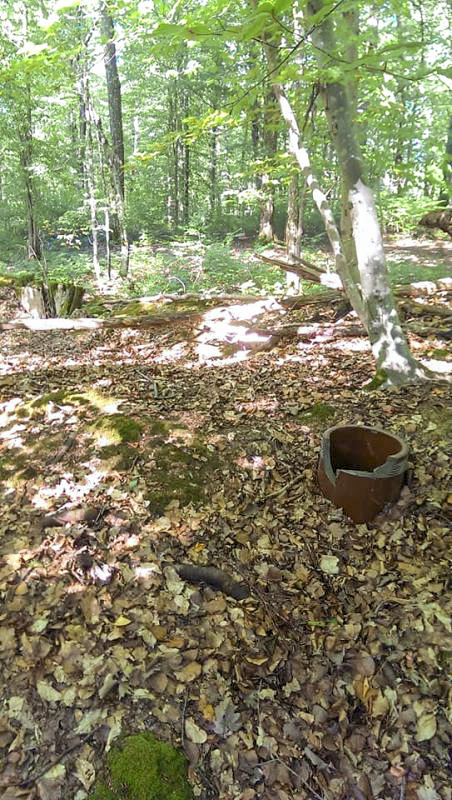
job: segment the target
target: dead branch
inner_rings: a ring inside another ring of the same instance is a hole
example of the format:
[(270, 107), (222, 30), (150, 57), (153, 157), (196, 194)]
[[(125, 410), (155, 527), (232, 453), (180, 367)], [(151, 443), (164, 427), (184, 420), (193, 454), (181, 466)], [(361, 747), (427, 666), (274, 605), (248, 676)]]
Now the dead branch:
[(418, 224), (419, 225), (434, 229), (437, 228), (447, 233), (452, 237), (452, 208), (443, 208), (428, 212), (420, 221)]
[(238, 600), (246, 599), (250, 593), (249, 589), (246, 584), (236, 581), (223, 571), (211, 566), (199, 566), (186, 564), (176, 565), (174, 567), (179, 576), (184, 580), (194, 583), (206, 583), (212, 587), (220, 590)]
[(0, 321), (0, 330), (23, 329), (34, 331), (73, 330), (88, 330), (134, 328), (148, 328), (161, 327), (176, 322), (184, 321), (193, 322), (199, 321), (203, 317), (203, 312), (175, 312), (170, 314), (153, 315), (144, 315), (137, 317), (101, 319), (97, 318), (84, 318), (72, 319), (60, 318), (38, 319), (31, 318), (8, 321)]
[(405, 299), (400, 302), (404, 309), (408, 310), (411, 314), (418, 315), (431, 315), (445, 317), (452, 317), (452, 309), (445, 306), (440, 306), (436, 304), (430, 305), (424, 303), (420, 303), (414, 300), (409, 299)]

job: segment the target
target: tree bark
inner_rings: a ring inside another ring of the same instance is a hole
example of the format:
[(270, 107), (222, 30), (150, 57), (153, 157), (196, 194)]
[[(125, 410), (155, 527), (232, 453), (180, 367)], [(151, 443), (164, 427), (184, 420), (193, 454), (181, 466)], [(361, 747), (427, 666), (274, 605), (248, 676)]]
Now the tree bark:
[[(27, 219), (27, 258), (40, 260), (42, 256), (41, 242), (36, 218), (35, 201), (35, 193), (33, 175), (33, 133), (32, 102), (30, 78), (27, 72), (25, 79), (25, 105), (19, 131), (21, 145), (20, 160), (23, 173)], [(27, 8), (24, 3), (21, 9), (22, 15), (22, 27), (23, 41), (27, 41), (28, 33), (28, 19)]]
[[(290, 260), (298, 259), (300, 255), (301, 245), (301, 238), (302, 232), (300, 228), (299, 199), (299, 177), (297, 173), (293, 173), (291, 177), (288, 193), (288, 202), (287, 221), (285, 235), (287, 254)], [(286, 277), (286, 282), (288, 287), (293, 286), (297, 292), (300, 288), (300, 277), (294, 272), (287, 272)]]
[(210, 217), (212, 222), (215, 222), (220, 213), (219, 202), (218, 179), (218, 128), (215, 126), (210, 133), (210, 190), (209, 194), (210, 204)]
[(441, 205), (447, 206), (448, 204), (452, 203), (452, 112), (449, 116), (448, 131), (445, 156), (443, 166), (443, 172), (445, 184), (445, 188), (440, 194), (440, 198), (439, 198)]
[[(399, 319), (387, 272), (381, 232), (372, 191), (367, 184), (357, 136), (352, 104), (345, 81), (326, 83), (323, 90), (327, 118), (340, 169), (345, 204), (343, 216), (350, 218), (360, 282), (359, 290), (362, 298), (363, 320), (368, 333), (378, 372), (385, 376), (385, 384), (401, 385), (428, 377), (426, 369), (412, 356)], [(327, 16), (312, 32), (312, 40), (317, 49), (320, 66), (324, 65), (324, 54), (336, 53), (337, 42), (331, 17)], [(324, 0), (310, 0), (309, 13), (314, 14), (322, 10)]]
[(261, 176), (260, 187), (262, 196), (259, 231), (259, 240), (271, 242), (274, 238), (273, 225), (274, 204), (273, 189), (271, 183), (271, 178), (268, 171), (271, 162), (275, 157), (277, 149), (277, 136), (275, 120), (275, 100), (273, 92), (270, 89), (265, 99), (265, 106), (263, 116), (263, 134), (262, 138), (263, 146), (263, 156), (267, 163), (267, 168)]
[[(187, 122), (184, 122), (185, 139), (183, 145), (183, 177), (184, 181), (183, 194), (183, 221), (185, 226), (188, 226), (190, 218), (190, 146), (187, 135), (188, 131)], [(183, 106), (184, 118), (188, 118), (189, 108), (189, 102), (187, 90), (185, 88), (183, 95)]]
[(98, 239), (97, 208), (96, 179), (94, 150), (93, 133), (93, 129), (95, 122), (92, 111), (89, 90), (89, 84), (84, 64), (81, 68), (79, 81), (80, 93), (84, 106), (86, 123), (84, 156), (85, 154), (85, 163), (84, 167), (86, 191), (86, 199), (90, 212), (90, 217), (92, 244), (92, 257), (93, 269), (96, 277), (96, 281), (100, 289), (102, 288), (101, 271), (99, 257)]
[(121, 248), (121, 273), (127, 276), (129, 259), (129, 246), (125, 220), (125, 206), (124, 149), (122, 111), (121, 88), (117, 65), (114, 26), (113, 19), (108, 9), (108, 4), (103, 0), (100, 4), (99, 10), (102, 35), (104, 40), (104, 61), (107, 89), (111, 140), (111, 164), (112, 180), (115, 193), (115, 215), (113, 221), (113, 227), (119, 239)]
[(170, 220), (170, 224), (177, 229), (179, 225), (179, 144), (178, 131), (179, 127), (178, 112), (178, 97), (177, 84), (175, 83), (168, 88), (168, 126), (169, 132), (172, 138), (171, 151), (172, 162), (170, 172), (171, 176), (170, 181), (170, 189), (167, 200), (168, 216)]

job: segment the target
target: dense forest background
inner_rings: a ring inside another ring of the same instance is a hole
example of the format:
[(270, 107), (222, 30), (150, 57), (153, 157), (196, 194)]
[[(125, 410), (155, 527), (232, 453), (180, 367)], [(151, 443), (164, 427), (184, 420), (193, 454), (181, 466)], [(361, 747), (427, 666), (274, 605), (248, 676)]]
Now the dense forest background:
[[(253, 4), (218, 1), (186, 4), (127, 0), (110, 3), (31, 0), (2, 4), (0, 42), (2, 67), (0, 75), (0, 242), (2, 262), (52, 254), (59, 245), (91, 246), (95, 237), (94, 269), (99, 276), (106, 271), (105, 228), (110, 229), (112, 244), (122, 243), (125, 272), (130, 244), (168, 237), (203, 237), (228, 244), (235, 236), (284, 239), (288, 217), (293, 221), (291, 237), (322, 235), (323, 222), (288, 150), (288, 133), (270, 85), (276, 76), (289, 98), (321, 187), (338, 217), (341, 188), (336, 156), (323, 111), (322, 84), (344, 74), (353, 87), (357, 131), (381, 223), (387, 232), (413, 231), (424, 213), (448, 201), (451, 189), (452, 122), (447, 64), (451, 8), (448, 2), (323, 3), (314, 20), (334, 15), (337, 41), (333, 50), (319, 62), (319, 47), (309, 38), (308, 10), (285, 0)], [(212, 250), (210, 260), (227, 257), (224, 250)], [(132, 264), (139, 262), (139, 249), (131, 250)], [(184, 274), (182, 280), (189, 283), (197, 276)]]
[(154, 797), (193, 800), (450, 800), (450, 513), (452, 225), (452, 72), (448, 67), (451, 0), (184, 0), (2, 0), (0, 10), (0, 783), (2, 800), (142, 800)]

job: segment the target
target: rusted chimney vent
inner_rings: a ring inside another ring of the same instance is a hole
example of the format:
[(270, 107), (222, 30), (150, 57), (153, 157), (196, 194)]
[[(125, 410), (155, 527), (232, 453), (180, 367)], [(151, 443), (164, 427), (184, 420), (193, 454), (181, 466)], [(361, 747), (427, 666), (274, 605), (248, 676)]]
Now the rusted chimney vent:
[(318, 481), (323, 494), (336, 505), (343, 508), (346, 514), (358, 523), (371, 521), (385, 505), (398, 499), (404, 481), (404, 477), (407, 467), (408, 447), (404, 441), (395, 435), (379, 429), (365, 426), (350, 425), (332, 427), (323, 434), (318, 470)]

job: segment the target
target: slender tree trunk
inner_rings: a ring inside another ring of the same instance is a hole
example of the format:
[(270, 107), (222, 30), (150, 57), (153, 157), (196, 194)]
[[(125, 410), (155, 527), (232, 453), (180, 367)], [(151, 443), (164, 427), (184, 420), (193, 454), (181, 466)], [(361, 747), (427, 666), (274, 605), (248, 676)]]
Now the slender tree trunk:
[[(287, 221), (285, 235), (286, 246), (288, 256), (294, 259), (299, 258), (301, 249), (301, 231), (299, 225), (299, 175), (295, 172), (291, 177), (288, 193), (288, 202)], [(294, 273), (286, 272), (286, 283), (288, 287), (292, 286), (297, 292), (300, 288), (301, 282), (299, 276)]]
[(445, 188), (441, 191), (439, 199), (441, 205), (446, 206), (452, 202), (452, 114), (450, 114), (449, 119), (445, 158), (443, 164), (443, 172), (445, 184)]
[(101, 271), (99, 257), (97, 216), (97, 199), (96, 188), (93, 128), (95, 123), (91, 111), (88, 80), (85, 69), (83, 68), (81, 79), (81, 87), (84, 105), (86, 110), (86, 118), (87, 126), (86, 128), (85, 167), (87, 202), (90, 210), (90, 218), (91, 228), (93, 269), (95, 274), (98, 287), (102, 289)]
[[(42, 256), (41, 244), (38, 227), (36, 219), (34, 203), (34, 191), (32, 173), (32, 134), (30, 126), (24, 133), (22, 140), (21, 162), (23, 171), (25, 190), (25, 198), (27, 213), (27, 258), (40, 260)], [(31, 109), (30, 114), (26, 113), (27, 121), (31, 122)]]
[(86, 145), (87, 131), (86, 108), (83, 98), (83, 94), (81, 92), (79, 95), (79, 158), (78, 158), (80, 182), (82, 190), (83, 192), (87, 187), (87, 178), (85, 170), (86, 158)]
[[(364, 314), (363, 320), (367, 330), (379, 373), (389, 384), (401, 384), (427, 377), (427, 372), (412, 356), (404, 333), (401, 327), (386, 267), (381, 230), (378, 222), (374, 197), (366, 181), (363, 163), (357, 138), (352, 103), (345, 84), (337, 82), (324, 85), (325, 110), (341, 173), (345, 206), (343, 216), (350, 219), (360, 283), (359, 290), (362, 299), (360, 306)], [(318, 50), (321, 65), (325, 54), (337, 52), (337, 43), (331, 19), (328, 15), (312, 34), (312, 39)], [(311, 0), (309, 11), (314, 14), (322, 10), (324, 0)], [(348, 296), (354, 306), (353, 298)]]
[[(188, 131), (188, 127), (186, 122), (183, 122), (185, 135), (183, 146), (183, 222), (185, 226), (188, 226), (190, 218), (190, 150), (190, 145), (187, 137)], [(189, 111), (189, 101), (187, 89), (184, 89), (183, 94), (183, 110), (184, 120), (188, 117)]]
[(103, 1), (100, 4), (100, 19), (102, 34), (104, 41), (104, 62), (106, 78), (112, 151), (111, 166), (116, 205), (113, 226), (119, 239), (121, 248), (121, 273), (127, 276), (129, 259), (129, 246), (125, 218), (124, 142), (123, 133), (121, 88), (117, 66), (114, 25), (112, 16), (109, 12), (107, 2)]
[(214, 127), (210, 133), (210, 216), (213, 223), (217, 218), (219, 211), (218, 204), (219, 206), (218, 177), (217, 171), (218, 165), (218, 128)]
[(105, 216), (104, 218), (105, 222), (104, 226), (105, 236), (105, 258), (106, 262), (108, 279), (111, 280), (111, 259), (110, 236), (110, 216), (108, 207), (106, 207), (104, 212)]
[[(261, 191), (262, 195), (261, 208), (259, 231), (259, 239), (266, 241), (272, 241), (274, 237), (273, 226), (274, 202), (273, 191), (270, 174), (266, 171), (261, 175)], [(273, 92), (270, 90), (267, 94), (265, 101), (265, 107), (263, 119), (263, 146), (265, 159), (269, 162), (275, 157), (277, 149), (277, 137), (275, 115), (275, 100)]]
[(179, 151), (180, 147), (178, 133), (179, 128), (178, 111), (178, 96), (177, 85), (172, 85), (168, 91), (168, 107), (169, 111), (168, 124), (169, 131), (172, 138), (171, 151), (172, 164), (171, 169), (170, 191), (168, 199), (168, 207), (172, 225), (178, 229), (180, 218), (179, 193)]
[[(259, 107), (256, 102), (253, 108), (251, 124), (251, 136), (253, 156), (254, 162), (257, 163), (259, 156), (259, 149), (260, 135), (259, 126), (260, 112)], [(256, 189), (260, 190), (262, 181), (260, 174), (255, 174), (255, 185)]]
[[(32, 102), (30, 78), (27, 73), (25, 80), (25, 105), (19, 131), (19, 135), (21, 142), (20, 160), (23, 173), (27, 219), (27, 258), (40, 260), (42, 256), (41, 242), (36, 218), (35, 201), (35, 193), (33, 175), (33, 135)], [(22, 33), (24, 43), (28, 37), (28, 19), (27, 8), (24, 3), (21, 8), (22, 16)]]
[(139, 151), (140, 124), (140, 119), (138, 115), (134, 115), (133, 120), (133, 155), (137, 155)]

